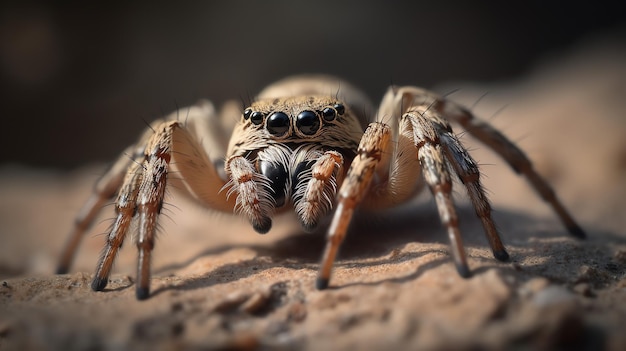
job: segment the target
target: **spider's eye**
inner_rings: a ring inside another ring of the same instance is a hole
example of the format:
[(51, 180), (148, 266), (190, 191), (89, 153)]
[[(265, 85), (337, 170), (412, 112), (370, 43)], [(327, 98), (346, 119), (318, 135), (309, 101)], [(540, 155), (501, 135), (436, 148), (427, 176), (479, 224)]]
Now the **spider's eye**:
[(281, 112), (275, 112), (267, 118), (267, 129), (270, 134), (278, 136), (284, 135), (288, 131), (290, 123), (290, 119), (285, 113)]
[(307, 110), (302, 112), (298, 114), (296, 121), (296, 126), (303, 134), (308, 135), (313, 135), (319, 130), (320, 126), (320, 120), (316, 113), (312, 111)]
[(256, 125), (260, 125), (263, 121), (263, 113), (256, 111), (258, 112), (252, 112), (250, 115), (250, 121), (254, 124)]
[(322, 115), (325, 121), (331, 121), (335, 119), (337, 114), (337, 112), (334, 108), (328, 107), (327, 107), (322, 110)]
[(344, 114), (345, 112), (345, 108), (343, 104), (336, 104), (333, 106), (334, 108), (340, 116)]
[(250, 117), (252, 113), (252, 111), (249, 107), (248, 109), (246, 109), (243, 113), (244, 120), (248, 120)]

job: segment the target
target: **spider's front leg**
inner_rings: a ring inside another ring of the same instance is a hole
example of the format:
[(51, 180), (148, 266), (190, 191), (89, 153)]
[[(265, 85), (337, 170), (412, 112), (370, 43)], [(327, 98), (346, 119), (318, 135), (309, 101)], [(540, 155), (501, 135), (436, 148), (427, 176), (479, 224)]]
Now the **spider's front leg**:
[[(216, 170), (199, 144), (178, 121), (169, 121), (156, 126), (154, 132), (146, 143), (144, 160), (141, 164), (135, 163), (129, 169), (116, 202), (117, 218), (107, 239), (107, 243), (98, 265), (92, 285), (93, 290), (100, 291), (106, 286), (113, 262), (128, 230), (131, 220), (136, 219), (138, 231), (135, 241), (138, 251), (137, 281), (136, 296), (139, 300), (149, 297), (151, 253), (153, 249), (158, 218), (163, 206), (166, 187), (172, 180), (185, 186), (188, 193), (214, 208), (226, 210), (232, 207), (223, 196), (219, 197), (219, 191), (225, 183), (218, 175)], [(181, 178), (171, 178), (172, 167), (180, 173)]]
[(115, 208), (117, 216), (110, 232), (107, 238), (105, 247), (98, 263), (95, 275), (91, 286), (94, 291), (101, 291), (106, 287), (114, 260), (124, 240), (133, 219), (138, 221), (138, 233), (135, 240), (138, 251), (138, 261), (136, 295), (137, 299), (146, 299), (149, 295), (150, 271), (151, 253), (153, 249), (158, 216), (162, 210), (172, 150), (172, 136), (174, 129), (178, 127), (178, 122), (166, 122), (157, 126), (153, 135), (148, 139), (145, 149), (143, 162), (139, 163), (134, 163), (128, 170), (123, 184), (116, 201)]
[[(391, 88), (384, 97), (379, 110), (379, 118), (386, 116), (401, 116), (398, 125), (398, 156), (409, 152), (410, 148), (417, 149), (417, 156), (424, 178), (435, 198), (439, 211), (441, 220), (447, 228), (457, 269), (461, 276), (470, 276), (458, 226), (458, 221), (451, 194), (452, 184), (450, 174), (454, 172), (465, 186), (476, 213), (481, 221), (495, 259), (507, 261), (509, 256), (502, 242), (491, 213), (491, 206), (480, 181), (480, 172), (476, 163), (454, 134), (450, 125), (439, 108), (445, 101), (429, 92), (415, 87), (401, 87), (396, 90)], [(391, 178), (401, 176), (402, 169), (414, 167), (406, 161), (396, 163), (394, 169), (399, 170), (396, 175), (392, 174)], [(395, 192), (388, 192), (387, 197), (394, 197)]]
[[(382, 101), (378, 116), (379, 121), (391, 118), (391, 127), (381, 122), (371, 123), (361, 140), (358, 152), (339, 191), (337, 209), (328, 233), (327, 245), (323, 256), (316, 287), (323, 290), (328, 285), (334, 260), (340, 245), (344, 238), (354, 210), (361, 203), (371, 209), (389, 207), (410, 199), (418, 189), (420, 172), (431, 191), (436, 201), (441, 221), (447, 230), (457, 271), (464, 277), (471, 276), (459, 229), (458, 219), (452, 198), (452, 187), (451, 172), (455, 172), (466, 186), (478, 216), (481, 220), (494, 255), (498, 260), (505, 261), (509, 258), (491, 216), (491, 207), (479, 179), (480, 175), (477, 165), (453, 134), (450, 125), (435, 109), (431, 109), (432, 98), (427, 95), (420, 101), (403, 89), (397, 92), (391, 89)], [(377, 182), (371, 185), (375, 174)]]
[(355, 209), (362, 201), (371, 183), (377, 168), (390, 149), (391, 131), (387, 125), (382, 123), (372, 123), (367, 128), (360, 142), (357, 153), (337, 194), (337, 207), (327, 234), (327, 244), (322, 259), (316, 283), (317, 289), (325, 289), (328, 285), (330, 278), (333, 264), (339, 248), (344, 239)]
[[(179, 122), (177, 115), (171, 115), (164, 120), (155, 121), (142, 137), (136, 146), (126, 150), (138, 150), (132, 156), (124, 154), (96, 185), (94, 193), (83, 207), (75, 223), (74, 229), (62, 256), (58, 271), (62, 273), (67, 270), (80, 240), (108, 197), (118, 193), (115, 203), (116, 218), (106, 239), (105, 246), (97, 266), (95, 275), (91, 286), (94, 291), (101, 291), (106, 287), (115, 258), (127, 235), (132, 222), (136, 222), (138, 232), (134, 239), (138, 250), (138, 259), (136, 295), (138, 299), (146, 299), (149, 295), (151, 254), (153, 249), (158, 218), (161, 211), (167, 186), (173, 183), (186, 194), (215, 209), (226, 211), (232, 210), (234, 204), (227, 201), (226, 197), (219, 192), (225, 183), (221, 178), (200, 141), (204, 134), (221, 133), (216, 130), (200, 130), (213, 115), (212, 105), (204, 103), (191, 107), (186, 123)], [(223, 150), (212, 142), (207, 142), (209, 150), (214, 150), (219, 153)], [(179, 177), (171, 177), (174, 172)]]

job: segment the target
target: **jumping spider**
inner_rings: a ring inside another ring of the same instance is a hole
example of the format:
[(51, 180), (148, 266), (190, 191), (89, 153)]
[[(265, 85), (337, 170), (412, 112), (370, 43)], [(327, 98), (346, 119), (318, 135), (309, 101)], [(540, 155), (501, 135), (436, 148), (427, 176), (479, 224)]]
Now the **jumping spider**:
[[(133, 220), (137, 222), (138, 274), (136, 297), (143, 300), (149, 296), (151, 254), (166, 187), (172, 184), (210, 208), (227, 212), (234, 211), (247, 218), (257, 232), (265, 233), (270, 230), (274, 214), (293, 209), (306, 232), (314, 229), (322, 218), (334, 210), (316, 284), (319, 290), (328, 287), (333, 262), (357, 207), (369, 210), (391, 207), (411, 199), (426, 184), (434, 196), (442, 222), (447, 230), (457, 271), (463, 277), (470, 276), (451, 193), (453, 173), (461, 180), (481, 221), (495, 258), (505, 262), (509, 257), (491, 217), (491, 206), (481, 185), (478, 166), (452, 131), (448, 120), (457, 122), (471, 134), (497, 152), (517, 172), (525, 175), (536, 190), (553, 208), (571, 234), (582, 239), (586, 235), (561, 204), (547, 183), (536, 173), (527, 157), (509, 140), (488, 124), (475, 118), (468, 110), (432, 92), (411, 86), (389, 88), (380, 105), (374, 122), (369, 124), (363, 113), (372, 107), (363, 94), (346, 82), (328, 76), (297, 76), (274, 83), (260, 93), (257, 100), (242, 111), (228, 104), (219, 115), (209, 101), (202, 101), (190, 108), (184, 119), (175, 114), (153, 122), (136, 144), (128, 148), (96, 185), (93, 193), (78, 215), (58, 268), (59, 274), (67, 271), (80, 240), (105, 202), (117, 195), (115, 202), (116, 217), (107, 238), (91, 287), (96, 291), (103, 290), (107, 284), (113, 262)], [(227, 126), (230, 120), (238, 120), (234, 126)], [(224, 138), (230, 134), (230, 143)]]

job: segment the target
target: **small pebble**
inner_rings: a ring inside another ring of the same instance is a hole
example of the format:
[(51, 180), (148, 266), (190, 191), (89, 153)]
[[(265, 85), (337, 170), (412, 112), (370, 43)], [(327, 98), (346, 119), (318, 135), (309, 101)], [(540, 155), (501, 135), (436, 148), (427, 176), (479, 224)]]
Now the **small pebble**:
[(9, 335), (10, 331), (11, 331), (11, 327), (8, 323), (4, 322), (3, 322), (1, 323), (0, 324), (0, 337), (4, 337), (8, 335)]
[(591, 287), (588, 283), (579, 283), (574, 286), (573, 291), (585, 297), (593, 297), (594, 295), (593, 291)]
[(304, 320), (306, 318), (307, 314), (307, 310), (305, 304), (301, 302), (294, 302), (289, 306), (288, 315), (289, 320), (296, 322), (300, 322)]
[(614, 254), (614, 258), (617, 263), (622, 264), (626, 265), (626, 250), (619, 250)]
[(261, 310), (265, 306), (266, 306), (270, 299), (269, 300), (270, 295), (265, 292), (256, 292), (246, 300), (239, 308), (240, 310), (250, 314), (253, 314)]
[(533, 297), (532, 302), (539, 307), (548, 307), (554, 305), (565, 303), (569, 303), (574, 301), (575, 297), (572, 293), (564, 288), (559, 286), (552, 285), (540, 291)]
[(547, 279), (543, 278), (533, 278), (524, 284), (519, 288), (519, 292), (522, 296), (527, 297), (532, 296), (538, 292), (546, 288), (550, 283)]
[(238, 307), (248, 299), (250, 295), (246, 293), (236, 292), (228, 295), (214, 307), (214, 311), (219, 312), (226, 312), (234, 309)]

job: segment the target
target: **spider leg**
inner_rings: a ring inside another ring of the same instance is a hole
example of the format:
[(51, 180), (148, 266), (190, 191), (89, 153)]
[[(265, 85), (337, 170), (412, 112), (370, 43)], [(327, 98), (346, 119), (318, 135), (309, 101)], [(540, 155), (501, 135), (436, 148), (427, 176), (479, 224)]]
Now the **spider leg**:
[[(201, 102), (189, 109), (183, 122), (177, 112), (163, 119), (153, 122), (134, 147), (130, 147), (126, 151), (96, 185), (94, 193), (83, 207), (79, 215), (59, 265), (59, 271), (67, 271), (72, 258), (80, 240), (106, 200), (118, 194), (115, 204), (116, 218), (106, 239), (105, 246), (99, 260), (91, 286), (93, 290), (100, 291), (106, 287), (113, 263), (133, 221), (137, 222), (138, 232), (134, 239), (138, 250), (137, 280), (136, 295), (139, 300), (149, 297), (150, 269), (151, 254), (154, 244), (158, 218), (161, 211), (167, 186), (173, 185), (184, 194), (211, 208), (228, 212), (232, 211), (235, 202), (227, 199), (226, 195), (220, 192), (226, 182), (220, 176), (214, 162), (209, 159), (208, 153), (212, 151), (220, 152), (224, 149), (216, 138), (211, 140), (204, 145), (201, 137), (220, 133), (220, 126), (213, 130), (207, 121), (216, 119), (212, 105), (207, 102)], [(132, 158), (127, 155), (136, 149)]]
[(426, 141), (418, 148), (418, 158), (422, 168), (423, 175), (435, 199), (442, 224), (446, 227), (452, 250), (452, 253), (457, 270), (462, 277), (467, 277), (471, 276), (467, 261), (462, 239), (459, 229), (458, 219), (451, 194), (452, 190), (452, 183), (442, 150), (441, 145)]
[[(317, 288), (327, 288), (334, 259), (345, 234), (355, 207), (363, 200), (364, 207), (373, 208), (390, 206), (407, 200), (416, 192), (420, 170), (435, 199), (442, 223), (446, 227), (451, 244), (453, 256), (457, 270), (462, 277), (471, 276), (459, 229), (458, 219), (452, 198), (451, 169), (457, 173), (466, 186), (477, 213), (482, 222), (494, 255), (498, 260), (507, 260), (508, 256), (491, 216), (491, 207), (479, 181), (480, 174), (477, 165), (455, 137), (449, 124), (431, 105), (433, 99), (423, 94), (414, 97), (412, 88), (402, 88), (396, 92), (391, 88), (381, 104), (377, 120), (392, 119), (391, 127), (381, 122), (371, 124), (362, 139), (357, 156), (354, 160), (338, 194), (337, 209), (329, 230), (328, 239), (317, 281)], [(393, 133), (395, 143), (389, 142)], [(370, 186), (372, 179), (377, 180)]]
[(151, 252), (154, 246), (154, 240), (158, 215), (161, 210), (167, 182), (168, 167), (171, 159), (172, 137), (174, 129), (179, 126), (177, 121), (163, 123), (153, 128), (155, 132), (148, 138), (144, 153), (144, 158), (141, 163), (133, 163), (128, 170), (116, 202), (116, 219), (106, 240), (106, 244), (97, 266), (95, 275), (91, 286), (94, 291), (101, 291), (106, 287), (113, 263), (127, 233), (133, 218), (138, 219), (138, 234), (136, 238), (136, 244), (139, 252), (136, 294), (137, 299), (146, 299), (149, 294), (150, 260)]
[[(63, 249), (57, 267), (56, 274), (64, 274), (68, 272), (81, 240), (106, 202), (113, 198), (117, 193), (124, 180), (124, 175), (129, 166), (136, 162), (134, 159), (143, 158), (143, 148), (138, 146), (129, 146), (104, 175), (97, 182), (94, 187), (91, 195), (82, 207), (75, 219), (73, 228)], [(141, 143), (136, 144), (141, 146)]]
[(118, 251), (121, 247), (136, 210), (136, 202), (140, 184), (143, 175), (140, 163), (133, 163), (127, 171), (124, 182), (116, 200), (115, 205), (116, 219), (106, 239), (105, 246), (98, 262), (95, 275), (91, 285), (93, 291), (102, 291), (107, 285), (113, 263)]
[[(146, 158), (143, 164), (143, 174), (140, 181), (137, 197), (136, 212), (138, 219), (138, 234), (136, 238), (136, 244), (139, 252), (138, 263), (136, 295), (137, 299), (146, 299), (149, 295), (151, 253), (154, 247), (154, 242), (157, 225), (157, 220), (162, 208), (167, 180), (168, 167), (171, 159), (172, 139), (173, 128), (178, 127), (178, 122), (169, 122), (159, 128), (150, 140), (146, 149)], [(96, 274), (98, 278), (99, 269)]]
[(489, 124), (474, 117), (472, 113), (466, 109), (458, 105), (448, 101), (440, 100), (438, 108), (446, 116), (452, 118), (471, 134), (499, 154), (517, 173), (525, 176), (534, 188), (546, 202), (550, 204), (572, 236), (582, 239), (586, 237), (585, 232), (577, 223), (565, 208), (557, 197), (554, 191), (546, 181), (537, 173), (532, 164), (525, 154), (507, 138)]
[(423, 176), (435, 199), (442, 224), (446, 227), (451, 245), (452, 253), (457, 270), (462, 277), (467, 277), (471, 275), (468, 265), (459, 228), (458, 219), (452, 197), (452, 182), (450, 174), (450, 163), (457, 172), (462, 171), (461, 176), (468, 187), (468, 191), (474, 203), (477, 215), (481, 218), (495, 256), (499, 259), (506, 259), (508, 256), (500, 239), (491, 216), (491, 208), (479, 182), (479, 173), (476, 164), (461, 146), (462, 155), (467, 158), (460, 161), (456, 158), (450, 158), (447, 145), (444, 141), (453, 136), (452, 131), (448, 123), (433, 111), (429, 110), (427, 106), (421, 104), (416, 106), (410, 106), (402, 116), (400, 123), (401, 135), (412, 141), (414, 146), (417, 150), (417, 158), (421, 167)]
[[(447, 201), (452, 201), (449, 195), (448, 185), (438, 190), (441, 186), (429, 179), (436, 179), (435, 175), (442, 172), (449, 173), (450, 166), (465, 186), (477, 215), (481, 221), (494, 256), (498, 260), (507, 261), (509, 256), (502, 242), (494, 221), (491, 215), (491, 206), (480, 182), (480, 173), (476, 163), (454, 134), (451, 127), (438, 108), (442, 101), (439, 97), (423, 89), (412, 87), (403, 87), (395, 91), (391, 88), (381, 103), (381, 115), (385, 113), (404, 113), (399, 125), (400, 129), (398, 141), (401, 146), (406, 139), (412, 140), (418, 149), (418, 157), (426, 180), (434, 194), (440, 211), (440, 216), (447, 227), (451, 241), (457, 269), (461, 275), (465, 276), (466, 266), (460, 237), (458, 233), (457, 223), (448, 223), (447, 214), (441, 212), (442, 208), (453, 214), (454, 208)], [(422, 146), (430, 144), (440, 145), (434, 154), (423, 158), (420, 154)], [(440, 166), (434, 167), (429, 165), (428, 159), (444, 163)], [(437, 195), (437, 191), (443, 191), (447, 196)], [(449, 175), (447, 175), (444, 184), (449, 181)], [(455, 213), (451, 219), (457, 221)], [(429, 176), (432, 170), (438, 171)]]
[(357, 153), (337, 194), (337, 207), (328, 231), (327, 242), (322, 258), (316, 284), (317, 289), (325, 289), (329, 282), (333, 264), (339, 248), (344, 239), (355, 209), (363, 199), (374, 176), (374, 172), (390, 146), (391, 129), (384, 123), (371, 123), (366, 130), (359, 145)]
[[(147, 140), (142, 163), (136, 162), (130, 165), (116, 202), (117, 217), (109, 234), (92, 283), (92, 290), (101, 291), (106, 287), (113, 263), (128, 231), (132, 220), (137, 220), (138, 233), (135, 238), (138, 254), (136, 298), (145, 300), (149, 295), (151, 254), (154, 247), (158, 218), (162, 208), (166, 187), (171, 179), (186, 185), (179, 190), (187, 190), (190, 195), (217, 209), (226, 209), (229, 205), (225, 197), (217, 195), (225, 182), (221, 180), (207, 156), (186, 129), (177, 121), (166, 121), (152, 127), (154, 131)], [(168, 177), (175, 169), (183, 175), (201, 172), (196, 177), (205, 176), (203, 187), (198, 188), (197, 178), (181, 179)]]
[(440, 140), (443, 147), (443, 151), (452, 167), (464, 185), (475, 209), (476, 214), (480, 219), (491, 247), (494, 257), (501, 261), (507, 261), (509, 256), (501, 240), (491, 214), (491, 206), (480, 182), (480, 173), (477, 164), (462, 145), (456, 136), (450, 131), (446, 131), (440, 135)]

